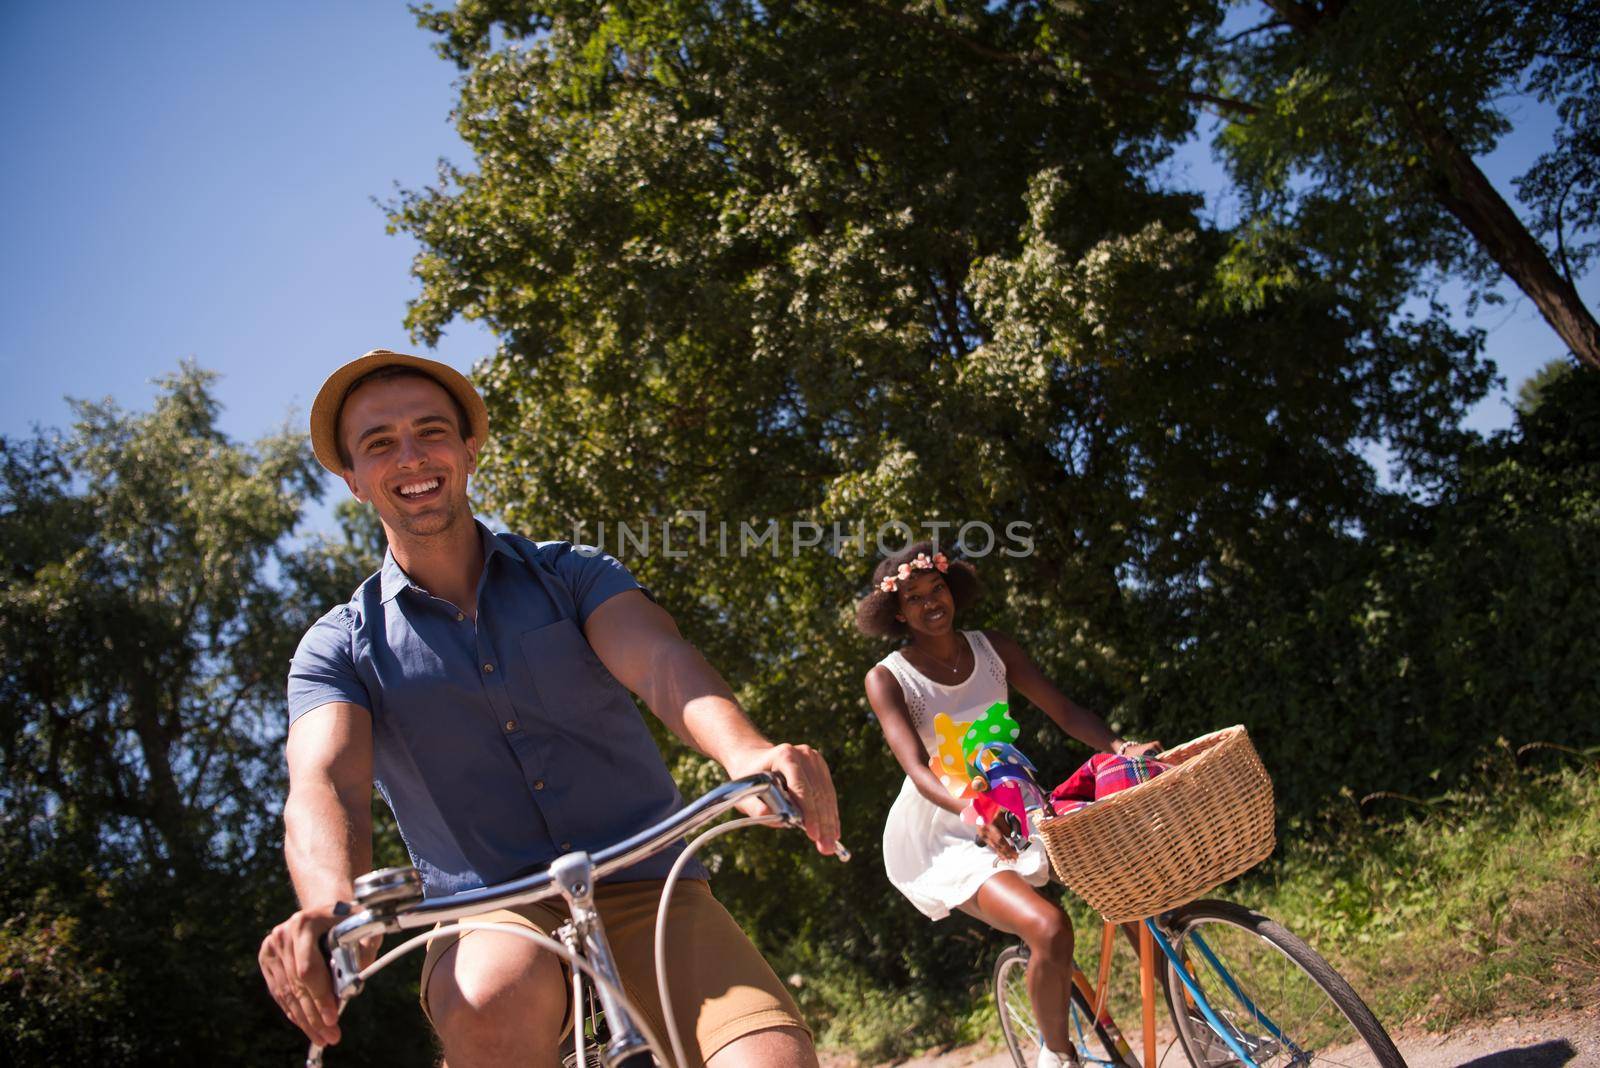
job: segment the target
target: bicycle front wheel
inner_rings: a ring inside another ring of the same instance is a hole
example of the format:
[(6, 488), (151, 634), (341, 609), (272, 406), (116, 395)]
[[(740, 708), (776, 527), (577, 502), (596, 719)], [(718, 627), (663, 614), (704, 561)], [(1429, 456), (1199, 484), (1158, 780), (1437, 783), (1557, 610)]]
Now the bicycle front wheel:
[[(1380, 1023), (1347, 982), (1304, 941), (1273, 920), (1241, 906), (1221, 901), (1201, 900), (1174, 911), (1163, 924), (1182, 965), (1228, 1031), (1260, 1067), (1304, 1065), (1310, 1063), (1367, 1068), (1405, 1068), (1405, 1062)], [(1176, 1031), (1190, 1062), (1198, 1068), (1220, 1068), (1240, 1063), (1232, 1049), (1207, 1019), (1180, 979), (1178, 966), (1167, 960), (1166, 995)]]
[[(1042, 1045), (1040, 1031), (1026, 983), (1026, 972), (1029, 954), (1026, 946), (1016, 945), (1004, 950), (996, 962), (993, 978), (994, 990), (1001, 1031), (1016, 1068), (1034, 1068)], [(1071, 1029), (1080, 1060), (1084, 1065), (1106, 1065), (1123, 1068), (1127, 1063), (1118, 1051), (1118, 1045), (1101, 1024), (1093, 1018), (1090, 1005), (1080, 990), (1074, 984), (1069, 1006)]]

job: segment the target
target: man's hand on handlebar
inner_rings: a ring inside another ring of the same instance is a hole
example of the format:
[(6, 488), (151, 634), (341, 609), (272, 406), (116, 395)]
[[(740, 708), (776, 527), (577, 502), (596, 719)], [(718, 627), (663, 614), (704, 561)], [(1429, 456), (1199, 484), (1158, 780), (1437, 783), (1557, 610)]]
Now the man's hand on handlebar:
[[(763, 750), (753, 750), (730, 760), (725, 766), (731, 780), (762, 772), (773, 772), (783, 777), (789, 793), (801, 810), (804, 829), (820, 853), (833, 854), (839, 838), (840, 827), (835, 793), (830, 774), (821, 754), (807, 745), (779, 744)], [(770, 809), (756, 797), (740, 803), (739, 807), (746, 815), (757, 816), (770, 814)]]
[(350, 911), (346, 903), (330, 906), (300, 910), (275, 927), (262, 942), (258, 956), (260, 967), (272, 995), (287, 1017), (315, 1043), (326, 1046), (339, 1042), (338, 1006), (321, 937)]

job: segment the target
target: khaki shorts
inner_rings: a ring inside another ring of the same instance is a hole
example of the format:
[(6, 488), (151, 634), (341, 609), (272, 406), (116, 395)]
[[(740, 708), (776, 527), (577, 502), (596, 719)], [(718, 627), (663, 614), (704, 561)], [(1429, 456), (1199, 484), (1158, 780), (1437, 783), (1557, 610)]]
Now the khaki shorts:
[[(734, 1040), (750, 1033), (778, 1027), (798, 1028), (810, 1034), (791, 995), (702, 879), (683, 879), (675, 887), (668, 922), (666, 949), (675, 1019), (692, 1054), (695, 1043), (703, 1060)], [(655, 922), (663, 880), (602, 884), (596, 888), (596, 901), (625, 992), (639, 1007), (663, 1043), (669, 1042), (661, 1012), (654, 965)], [(557, 899), (510, 910), (500, 910), (471, 918), (475, 922), (511, 922), (551, 935), (569, 917), (564, 900)], [(432, 970), (458, 938), (439, 938), (430, 942), (420, 978), (422, 1008), (427, 1013), (427, 993)], [(570, 1008), (564, 1030), (571, 1029)]]

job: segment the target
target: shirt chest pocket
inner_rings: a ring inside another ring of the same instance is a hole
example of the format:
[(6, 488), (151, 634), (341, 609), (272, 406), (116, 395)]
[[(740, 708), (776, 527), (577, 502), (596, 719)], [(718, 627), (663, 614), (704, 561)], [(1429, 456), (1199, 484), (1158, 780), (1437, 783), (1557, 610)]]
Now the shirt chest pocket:
[(533, 687), (539, 698), (546, 724), (558, 730), (593, 729), (597, 719), (606, 719), (622, 714), (636, 715), (627, 693), (600, 661), (575, 621), (564, 619), (521, 634), (519, 640), (520, 650)]

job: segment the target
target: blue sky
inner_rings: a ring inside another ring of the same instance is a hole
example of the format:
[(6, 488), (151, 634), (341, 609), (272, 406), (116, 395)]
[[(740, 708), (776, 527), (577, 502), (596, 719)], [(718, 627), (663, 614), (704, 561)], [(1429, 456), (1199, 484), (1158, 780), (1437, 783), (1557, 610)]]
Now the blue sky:
[[(384, 217), (371, 199), (429, 182), (440, 155), (464, 161), (468, 154), (448, 122), (455, 68), (437, 57), (403, 3), (275, 1), (267, 5), (162, 2), (145, 4), (29, 4), (10, 7), (0, 51), (1, 132), (10, 162), (1, 172), (0, 313), (7, 327), (0, 348), (11, 386), (0, 399), (0, 433), (22, 433), (34, 422), (63, 426), (71, 415), (61, 396), (113, 396), (126, 405), (143, 406), (154, 393), (148, 382), (188, 355), (223, 374), (218, 390), (229, 434), (250, 439), (277, 428), (295, 407), (302, 418), (319, 383), (337, 362), (377, 346), (409, 348), (402, 325), (406, 300), (416, 292), (408, 273), (413, 243), (384, 233)], [(463, 370), (493, 349), (487, 334), (462, 324), (445, 339), (436, 355)]]
[[(59, 3), (10, 5), (0, 43), (0, 133), (10, 162), (0, 170), (0, 319), (6, 326), (0, 349), (9, 387), (0, 396), (0, 435), (26, 434), (33, 424), (64, 426), (71, 417), (63, 396), (113, 397), (129, 408), (148, 404), (154, 379), (188, 355), (222, 374), (223, 429), (235, 438), (252, 439), (303, 417), (318, 384), (334, 364), (378, 345), (416, 351), (401, 326), (406, 302), (417, 290), (408, 270), (415, 247), (407, 237), (387, 235), (376, 199), (430, 182), (440, 156), (466, 164), (469, 155), (449, 124), (455, 69), (437, 56), (401, 0), (277, 0), (265, 6), (159, 0), (147, 4)], [(1524, 298), (1478, 316), (1510, 388), (1564, 348)], [(1517, 129), (1484, 165), (1503, 192), (1547, 141), (1551, 116), (1528, 100), (1511, 104)], [(493, 339), (472, 324), (456, 324), (433, 355), (463, 370), (493, 350)], [(1174, 177), (1206, 190), (1224, 217), (1228, 206), (1207, 149), (1195, 144), (1173, 164)], [(1470, 422), (1483, 430), (1509, 424), (1509, 409), (1498, 395), (1481, 404)], [(1582, 288), (1592, 307), (1600, 293), (1600, 274), (1590, 273)]]

